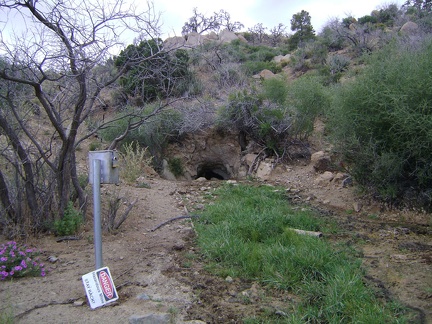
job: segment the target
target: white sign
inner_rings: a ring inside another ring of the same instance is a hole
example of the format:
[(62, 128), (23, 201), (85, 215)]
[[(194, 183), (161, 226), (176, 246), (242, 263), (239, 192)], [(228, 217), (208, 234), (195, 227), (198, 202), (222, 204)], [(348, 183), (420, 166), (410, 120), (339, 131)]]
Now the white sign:
[(118, 299), (118, 295), (108, 267), (104, 267), (91, 272), (86, 274), (82, 276), (82, 280), (87, 296), (90, 306), (93, 309), (115, 301)]

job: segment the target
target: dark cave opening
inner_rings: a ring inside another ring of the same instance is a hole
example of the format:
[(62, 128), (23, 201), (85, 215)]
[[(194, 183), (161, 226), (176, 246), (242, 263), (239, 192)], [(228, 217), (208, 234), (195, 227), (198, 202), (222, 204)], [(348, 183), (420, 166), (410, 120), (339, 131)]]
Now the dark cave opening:
[(219, 163), (211, 162), (207, 162), (202, 164), (197, 167), (197, 174), (196, 178), (204, 177), (208, 180), (215, 179), (222, 180), (226, 180), (230, 179), (230, 175), (229, 173), (223, 164)]

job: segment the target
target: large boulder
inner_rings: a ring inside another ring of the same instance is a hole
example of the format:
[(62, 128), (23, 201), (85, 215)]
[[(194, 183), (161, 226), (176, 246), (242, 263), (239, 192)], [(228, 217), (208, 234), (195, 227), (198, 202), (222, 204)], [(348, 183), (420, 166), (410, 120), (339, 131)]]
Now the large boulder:
[(219, 36), (213, 31), (209, 33), (210, 34), (205, 35), (206, 40), (212, 41), (216, 41), (219, 40)]
[(273, 169), (273, 164), (271, 159), (265, 159), (265, 160), (260, 162), (258, 167), (256, 171), (256, 177), (262, 180), (267, 180), (271, 177)]
[(224, 30), (222, 30), (219, 35), (219, 41), (223, 43), (228, 43), (235, 40), (239, 39), (237, 35), (233, 32), (226, 29)]
[[(262, 70), (258, 75), (258, 78), (261, 79), (265, 80), (274, 78), (276, 75), (271, 71), (267, 69)], [(256, 78), (255, 75), (254, 78)]]
[(196, 32), (192, 32), (183, 37), (182, 36), (178, 36), (167, 38), (164, 42), (164, 47), (169, 50), (169, 49), (182, 48), (193, 48), (209, 42), (213, 42), (228, 43), (239, 39), (242, 41), (247, 43), (247, 41), (242, 35), (238, 36), (233, 32), (226, 29), (220, 32), (219, 35), (212, 31), (208, 34), (200, 34)]
[(196, 47), (202, 44), (204, 40), (204, 37), (200, 34), (196, 32), (192, 32), (193, 33), (189, 33), (187, 36), (186, 46), (191, 47)]
[(238, 38), (241, 42), (248, 43), (247, 39), (242, 35), (240, 34), (236, 36), (238, 37)]
[(282, 56), (284, 55), (279, 55), (274, 57), (273, 60), (275, 63), (280, 64), (286, 64), (290, 62), (291, 56), (290, 54), (285, 54), (287, 55)]
[(410, 34), (416, 32), (418, 29), (418, 25), (416, 23), (409, 21), (408, 21), (401, 27), (400, 31), (401, 33)]
[(164, 48), (167, 50), (175, 49), (176, 48), (180, 48), (185, 46), (186, 42), (185, 38), (180, 36), (174, 36), (176, 37), (171, 37), (166, 39), (164, 42)]
[(319, 151), (314, 153), (311, 155), (311, 164), (313, 167), (315, 171), (319, 172), (332, 171), (336, 171), (337, 169), (336, 165), (331, 161), (331, 158), (329, 154), (323, 151)]

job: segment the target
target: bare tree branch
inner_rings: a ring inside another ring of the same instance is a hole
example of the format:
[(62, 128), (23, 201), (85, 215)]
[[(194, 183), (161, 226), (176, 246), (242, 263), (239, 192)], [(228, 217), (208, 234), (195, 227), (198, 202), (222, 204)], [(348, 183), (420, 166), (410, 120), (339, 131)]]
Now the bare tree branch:
[[(32, 193), (26, 190), (25, 199), (9, 197), (11, 201), (17, 201), (24, 206), (20, 209), (24, 214), (29, 210), (49, 221), (62, 216), (69, 200), (76, 194), (80, 206), (85, 210), (86, 194), (79, 184), (75, 153), (78, 144), (105, 126), (101, 125), (94, 130), (88, 131), (83, 126), (96, 110), (103, 90), (113, 86), (130, 66), (129, 62), (117, 68), (107, 63), (135, 36), (135, 40), (157, 39), (159, 32), (159, 16), (155, 14), (153, 4), (148, 1), (146, 12), (140, 12), (122, 0), (107, 1), (101, 0), (90, 1), (62, 0), (43, 2), (28, 0), (0, 0), (0, 9), (9, 19), (0, 22), (0, 46), (2, 50), (0, 60), (0, 133), (7, 133), (12, 148), (20, 158), (25, 172), (17, 165), (14, 172), (27, 189), (33, 187), (35, 198), (31, 199)], [(144, 122), (146, 117), (129, 116), (131, 121), (129, 130)], [(8, 181), (5, 176), (13, 177), (12, 173), (3, 173), (4, 184), (11, 186), (18, 181)], [(22, 32), (12, 17), (22, 21), (26, 28)], [(156, 59), (162, 48), (157, 48), (147, 60)], [(150, 115), (156, 114), (169, 105), (168, 101)], [(9, 194), (19, 192), (15, 188), (9, 187)], [(33, 226), (38, 227), (40, 223), (33, 219)], [(1, 155), (6, 160), (8, 150)], [(6, 204), (7, 200), (4, 196), (1, 200)]]

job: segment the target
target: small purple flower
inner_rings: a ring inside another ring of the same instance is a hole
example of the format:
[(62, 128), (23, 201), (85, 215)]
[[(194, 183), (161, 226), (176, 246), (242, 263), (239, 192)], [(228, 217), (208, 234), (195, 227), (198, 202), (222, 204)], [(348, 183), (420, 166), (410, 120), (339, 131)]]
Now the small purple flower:
[(45, 269), (44, 265), (41, 261), (39, 257), (32, 257), (36, 254), (37, 255), (40, 253), (35, 249), (31, 249), (24, 245), (19, 245), (17, 248), (17, 243), (13, 241), (10, 241), (5, 244), (0, 244), (0, 280), (4, 280), (9, 277), (20, 276), (27, 274), (27, 271), (24, 269), (29, 269), (31, 274), (35, 271), (39, 272), (42, 277), (46, 276), (48, 269)]

